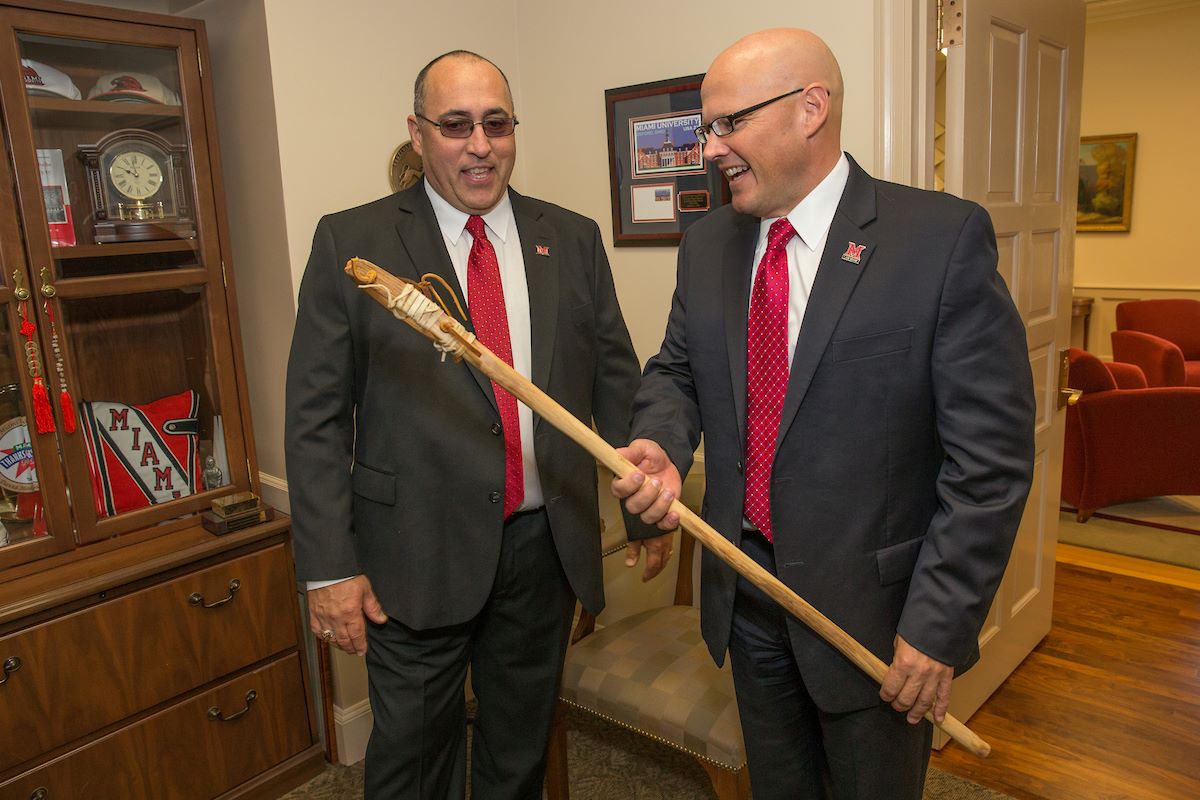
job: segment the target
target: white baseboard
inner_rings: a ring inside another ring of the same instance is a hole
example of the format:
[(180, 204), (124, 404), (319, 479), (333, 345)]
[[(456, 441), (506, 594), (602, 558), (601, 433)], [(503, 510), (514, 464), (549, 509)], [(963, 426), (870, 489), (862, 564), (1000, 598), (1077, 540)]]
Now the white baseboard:
[(337, 741), (338, 762), (346, 765), (356, 763), (364, 758), (368, 740), (373, 726), (373, 714), (368, 700), (365, 699), (345, 709), (334, 704), (333, 710), (335, 733)]
[[(368, 698), (363, 699), (344, 709), (334, 703), (333, 708), (334, 734), (336, 738), (338, 759), (339, 763), (347, 765), (356, 763), (364, 758), (368, 740), (373, 727), (373, 715)], [(290, 515), (290, 505), (287, 480), (261, 471), (259, 477), (264, 501), (269, 505)], [(356, 669), (362, 669), (360, 659)]]
[(290, 504), (287, 481), (276, 476), (260, 471), (259, 477), (263, 499), (267, 504), (284, 513), (290, 514)]

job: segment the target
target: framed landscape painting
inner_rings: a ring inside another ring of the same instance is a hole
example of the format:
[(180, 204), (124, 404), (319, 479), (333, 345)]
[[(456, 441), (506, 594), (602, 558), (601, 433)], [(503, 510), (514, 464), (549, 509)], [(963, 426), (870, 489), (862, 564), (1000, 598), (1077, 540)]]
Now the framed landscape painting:
[(1077, 231), (1130, 231), (1137, 133), (1082, 137), (1080, 146), (1077, 221)]

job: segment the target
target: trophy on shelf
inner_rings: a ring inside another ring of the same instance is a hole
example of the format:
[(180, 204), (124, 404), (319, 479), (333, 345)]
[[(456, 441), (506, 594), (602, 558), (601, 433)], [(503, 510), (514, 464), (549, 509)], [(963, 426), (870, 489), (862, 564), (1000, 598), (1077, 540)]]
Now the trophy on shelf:
[(202, 513), (201, 517), (203, 528), (216, 535), (222, 535), (274, 519), (274, 509), (262, 503), (257, 495), (248, 491), (244, 491), (211, 500), (211, 509)]

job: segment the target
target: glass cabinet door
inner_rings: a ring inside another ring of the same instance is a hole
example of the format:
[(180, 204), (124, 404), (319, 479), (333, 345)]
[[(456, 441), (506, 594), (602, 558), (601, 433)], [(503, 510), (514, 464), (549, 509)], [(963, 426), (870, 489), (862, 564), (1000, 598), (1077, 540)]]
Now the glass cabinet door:
[(59, 416), (58, 434), (79, 542), (92, 541), (198, 511), (223, 487), (248, 488), (249, 480), (221, 260), (196, 43), (192, 32), (97, 20), (90, 22), (52, 13), (22, 12), (11, 15), (2, 45), (13, 68), (2, 75), (5, 106), (20, 92), (18, 112), (8, 111), (10, 146), (20, 189), (31, 288), (35, 291), (47, 381), (65, 389), (72, 399)]
[(26, 368), (25, 354), (11, 348), (12, 337), (8, 327), (8, 315), (0, 316), (0, 566), (68, 549), (74, 545), (59, 467), (53, 447), (34, 446), (38, 437), (33, 412), (26, 398), (30, 396), (30, 383), (22, 373)]
[[(75, 544), (67, 504), (67, 497), (54, 437), (38, 435), (32, 399), (35, 378), (42, 378), (42, 390), (47, 388), (40, 370), (40, 347), (36, 331), (35, 298), (29, 291), (20, 243), (20, 229), (14, 204), (9, 203), (0, 208), (0, 308), (0, 569), (73, 548)], [(0, 158), (0, 185), (11, 185), (12, 179), (8, 163)], [(44, 397), (49, 404), (49, 392)]]

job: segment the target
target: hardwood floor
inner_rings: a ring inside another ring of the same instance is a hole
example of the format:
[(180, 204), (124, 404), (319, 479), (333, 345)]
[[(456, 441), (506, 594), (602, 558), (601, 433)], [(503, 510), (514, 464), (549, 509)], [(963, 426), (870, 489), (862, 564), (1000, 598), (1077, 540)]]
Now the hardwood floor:
[(1023, 800), (1176, 800), (1200, 798), (1200, 573), (1075, 548), (1058, 556), (1052, 632), (967, 723), (994, 748), (989, 759), (977, 759), (952, 742), (932, 757), (931, 765)]

